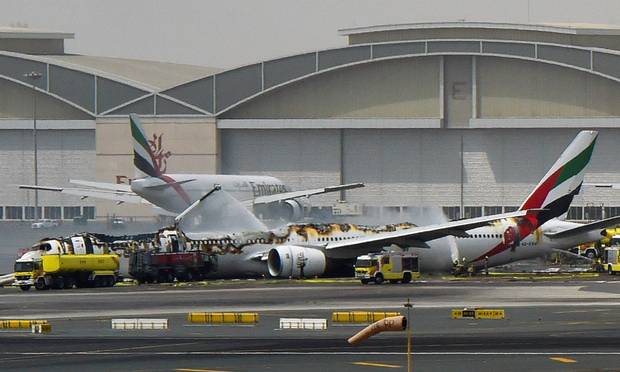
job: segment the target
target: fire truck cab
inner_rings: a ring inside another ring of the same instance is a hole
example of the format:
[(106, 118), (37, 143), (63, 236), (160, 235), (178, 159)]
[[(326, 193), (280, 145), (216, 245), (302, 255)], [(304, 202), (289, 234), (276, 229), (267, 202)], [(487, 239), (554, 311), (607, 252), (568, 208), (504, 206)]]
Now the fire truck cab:
[(355, 277), (360, 280), (362, 284), (367, 284), (371, 281), (380, 284), (387, 280), (391, 283), (401, 282), (402, 283), (408, 283), (414, 278), (420, 277), (418, 256), (412, 254), (400, 252), (386, 252), (384, 253), (363, 255), (357, 257), (355, 267)]

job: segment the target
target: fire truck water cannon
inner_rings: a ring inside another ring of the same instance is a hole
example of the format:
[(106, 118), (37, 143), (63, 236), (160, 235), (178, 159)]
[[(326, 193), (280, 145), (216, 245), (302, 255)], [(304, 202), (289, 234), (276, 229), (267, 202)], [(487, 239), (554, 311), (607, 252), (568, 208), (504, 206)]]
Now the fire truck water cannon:
[(407, 318), (404, 316), (396, 316), (382, 319), (368, 326), (347, 340), (348, 343), (352, 345), (357, 345), (363, 341), (376, 334), (387, 331), (404, 331), (407, 327)]

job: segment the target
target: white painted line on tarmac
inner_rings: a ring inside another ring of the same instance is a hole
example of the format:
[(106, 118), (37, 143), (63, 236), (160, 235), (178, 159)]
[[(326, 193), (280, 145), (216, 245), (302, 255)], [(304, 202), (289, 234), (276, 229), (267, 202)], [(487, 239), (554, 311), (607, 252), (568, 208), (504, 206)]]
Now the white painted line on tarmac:
[[(360, 285), (340, 286), (307, 286), (303, 285), (295, 286), (289, 286), (269, 285), (268, 287), (234, 288), (214, 288), (207, 286), (202, 288), (190, 289), (179, 288), (173, 289), (143, 290), (118, 291), (112, 290), (97, 290), (85, 292), (79, 291), (58, 291), (26, 293), (18, 293), (0, 294), (0, 298), (16, 297), (29, 299), (45, 297), (52, 297), (56, 298), (63, 297), (95, 296), (99, 297), (120, 296), (129, 296), (161, 294), (194, 294), (250, 292), (291, 291), (331, 291), (354, 290), (367, 292), (368, 288)], [(403, 288), (421, 290), (443, 290), (447, 289), (456, 290), (470, 290), (478, 288), (485, 288), (486, 291), (497, 290), (504, 292), (509, 292), (512, 290), (523, 290), (528, 288), (523, 285), (511, 285), (493, 286), (492, 283), (485, 287), (466, 285), (417, 285), (413, 287), (398, 287)], [(549, 297), (549, 293), (577, 291), (578, 292), (585, 287), (588, 283), (581, 283), (565, 286), (550, 286), (540, 285), (535, 287), (538, 293), (544, 293)], [(600, 296), (610, 297), (615, 296), (620, 298), (620, 294), (614, 293), (604, 293)], [(616, 282), (620, 285), (620, 280)]]
[[(345, 351), (341, 352), (299, 351), (293, 351), (289, 352), (283, 351), (180, 351), (176, 352), (172, 351), (151, 352), (111, 351), (76, 351), (72, 352), (0, 352), (0, 355), (48, 356), (91, 355), (132, 355), (151, 356), (160, 355), (164, 356), (169, 355), (185, 355), (189, 356), (194, 355), (239, 355), (243, 356), (252, 355), (295, 356), (314, 355), (318, 356), (343, 355), (406, 355), (406, 352), (373, 352), (365, 351), (353, 352)], [(462, 355), (501, 356), (556, 356), (565, 355), (575, 356), (579, 355), (592, 356), (615, 356), (620, 355), (620, 351), (598, 352), (586, 352), (580, 351), (570, 352), (470, 352), (466, 351), (460, 352), (440, 352), (413, 352), (413, 356), (420, 355), (453, 355), (458, 356)]]
[[(9, 297), (34, 298), (45, 297), (55, 297), (94, 296), (100, 297), (113, 296), (132, 296), (141, 295), (164, 294), (177, 294), (181, 295), (186, 294), (204, 293), (239, 292), (252, 292), (275, 291), (287, 290), (304, 291), (326, 290), (327, 287), (318, 287), (301, 286), (297, 287), (272, 287), (266, 288), (262, 287), (254, 288), (240, 288), (212, 289), (207, 287), (200, 289), (177, 289), (155, 290), (131, 291), (105, 291), (107, 290), (88, 292), (57, 292), (53, 291), (45, 293), (39, 293), (35, 292), (31, 294), (20, 293), (14, 294), (1, 294), (0, 297), (4, 298)], [(346, 287), (339, 286), (334, 288), (341, 289)]]

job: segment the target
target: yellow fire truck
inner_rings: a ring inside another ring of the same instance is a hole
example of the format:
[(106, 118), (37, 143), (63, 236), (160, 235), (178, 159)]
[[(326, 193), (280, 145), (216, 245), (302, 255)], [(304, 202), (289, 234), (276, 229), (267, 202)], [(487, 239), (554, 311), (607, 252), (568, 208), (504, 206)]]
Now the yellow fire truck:
[(418, 278), (420, 274), (418, 256), (411, 254), (399, 252), (386, 252), (386, 253), (362, 255), (357, 257), (355, 267), (355, 277), (360, 280), (362, 284), (367, 284), (371, 281), (380, 284), (387, 280), (391, 283), (401, 282), (402, 283), (408, 283), (414, 278)]
[(611, 275), (615, 275), (620, 272), (620, 235), (614, 235), (611, 239), (612, 246), (607, 248), (603, 251), (603, 269), (607, 271)]

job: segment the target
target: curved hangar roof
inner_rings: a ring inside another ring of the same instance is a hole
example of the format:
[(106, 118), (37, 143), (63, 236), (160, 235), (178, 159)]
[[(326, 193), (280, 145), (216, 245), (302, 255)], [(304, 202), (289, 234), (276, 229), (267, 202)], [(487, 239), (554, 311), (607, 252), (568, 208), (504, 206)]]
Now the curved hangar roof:
[[(456, 22), (446, 23), (380, 26), (340, 30), (354, 44), (346, 47), (316, 51), (257, 63), (224, 71), (200, 67), (81, 56), (56, 56), (38, 57), (32, 55), (0, 51), (0, 78), (29, 87), (33, 83), (23, 76), (24, 72), (37, 71), (44, 76), (34, 83), (38, 90), (82, 111), (93, 117), (123, 115), (134, 112), (144, 115), (199, 115), (216, 116), (258, 96), (288, 84), (330, 71), (355, 65), (393, 59), (440, 55), (474, 55), (500, 57), (541, 62), (586, 72), (620, 83), (620, 51), (609, 48), (620, 43), (620, 28), (591, 25), (524, 25)], [(468, 29), (465, 37), (457, 38), (450, 37), (452, 31)], [(509, 31), (522, 38), (512, 40), (502, 31)], [(350, 38), (356, 35), (363, 35), (360, 45)], [(443, 34), (429, 34), (429, 30), (443, 30)], [(553, 42), (558, 35), (571, 38)], [(396, 41), (373, 41), (394, 37)], [(574, 39), (578, 35), (583, 35), (588, 39)], [(594, 46), (575, 45), (587, 43)]]

